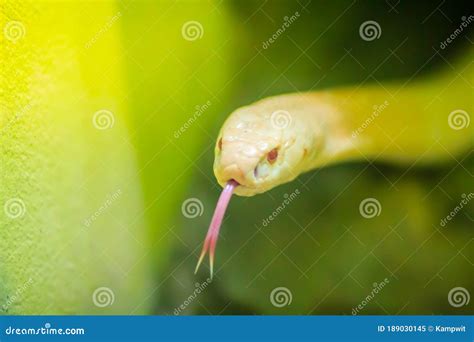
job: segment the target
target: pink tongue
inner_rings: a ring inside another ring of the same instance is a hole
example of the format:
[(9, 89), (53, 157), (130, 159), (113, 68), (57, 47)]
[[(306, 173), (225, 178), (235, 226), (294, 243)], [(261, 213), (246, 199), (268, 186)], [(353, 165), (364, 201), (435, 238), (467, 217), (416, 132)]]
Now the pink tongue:
[(196, 274), (203, 259), (209, 250), (210, 262), (210, 275), (212, 280), (213, 274), (213, 267), (215, 250), (219, 232), (223, 219), (226, 209), (231, 199), (234, 189), (240, 184), (233, 180), (227, 182), (220, 196), (214, 213), (206, 236), (201, 254), (195, 270)]

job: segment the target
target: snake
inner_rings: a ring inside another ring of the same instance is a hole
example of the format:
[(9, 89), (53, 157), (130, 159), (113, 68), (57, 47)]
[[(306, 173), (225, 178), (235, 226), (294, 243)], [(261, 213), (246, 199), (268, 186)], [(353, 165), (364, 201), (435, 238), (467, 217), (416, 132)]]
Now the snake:
[(278, 186), (292, 181), (301, 174), (316, 169), (338, 163), (353, 161), (381, 161), (408, 166), (441, 163), (453, 159), (472, 148), (474, 133), (470, 118), (474, 105), (474, 53), (472, 48), (469, 53), (440, 71), (420, 77), (413, 76), (407, 80), (391, 81), (340, 87), (324, 90), (284, 94), (270, 97), (240, 108), (231, 113), (222, 126), (215, 143), (214, 175), (223, 188), (211, 221), (195, 271), (197, 272), (205, 256), (209, 251), (210, 273), (212, 279), (216, 245), (225, 212), (232, 195), (251, 196), (261, 194)]

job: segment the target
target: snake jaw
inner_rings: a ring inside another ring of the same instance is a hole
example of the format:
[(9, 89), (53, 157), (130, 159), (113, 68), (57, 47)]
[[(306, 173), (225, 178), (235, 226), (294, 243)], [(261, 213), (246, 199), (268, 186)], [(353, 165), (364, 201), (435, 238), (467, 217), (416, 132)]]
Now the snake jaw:
[(222, 223), (225, 212), (232, 196), (234, 190), (239, 184), (238, 182), (232, 179), (227, 182), (220, 196), (218, 201), (207, 233), (199, 259), (197, 265), (195, 269), (195, 274), (196, 274), (206, 254), (209, 252), (210, 264), (210, 274), (211, 280), (213, 277), (213, 268), (214, 264), (215, 252), (216, 247), (219, 233)]

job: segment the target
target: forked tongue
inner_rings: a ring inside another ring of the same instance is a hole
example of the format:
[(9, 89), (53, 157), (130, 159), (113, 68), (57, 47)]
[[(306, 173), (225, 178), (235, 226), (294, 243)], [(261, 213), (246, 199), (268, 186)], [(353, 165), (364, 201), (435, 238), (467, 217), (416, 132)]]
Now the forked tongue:
[(220, 228), (222, 223), (225, 212), (234, 190), (234, 189), (240, 184), (233, 180), (227, 182), (220, 196), (209, 227), (204, 243), (203, 248), (196, 267), (195, 272), (196, 274), (207, 252), (209, 252), (210, 264), (210, 275), (212, 280), (213, 274), (213, 266), (214, 260), (215, 250)]

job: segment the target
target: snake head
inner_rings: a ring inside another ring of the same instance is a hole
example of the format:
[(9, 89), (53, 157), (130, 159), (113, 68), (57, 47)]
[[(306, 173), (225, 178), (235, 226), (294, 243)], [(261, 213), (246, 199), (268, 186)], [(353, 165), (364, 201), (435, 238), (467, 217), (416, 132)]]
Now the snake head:
[(220, 185), (224, 187), (228, 181), (233, 180), (239, 184), (234, 191), (237, 195), (246, 196), (251, 196), (267, 191), (276, 186), (290, 181), (297, 177), (305, 169), (311, 156), (315, 151), (315, 129), (301, 119), (300, 108), (289, 108), (273, 100), (266, 99), (246, 107), (242, 107), (232, 113), (223, 125), (215, 146), (214, 173)]

